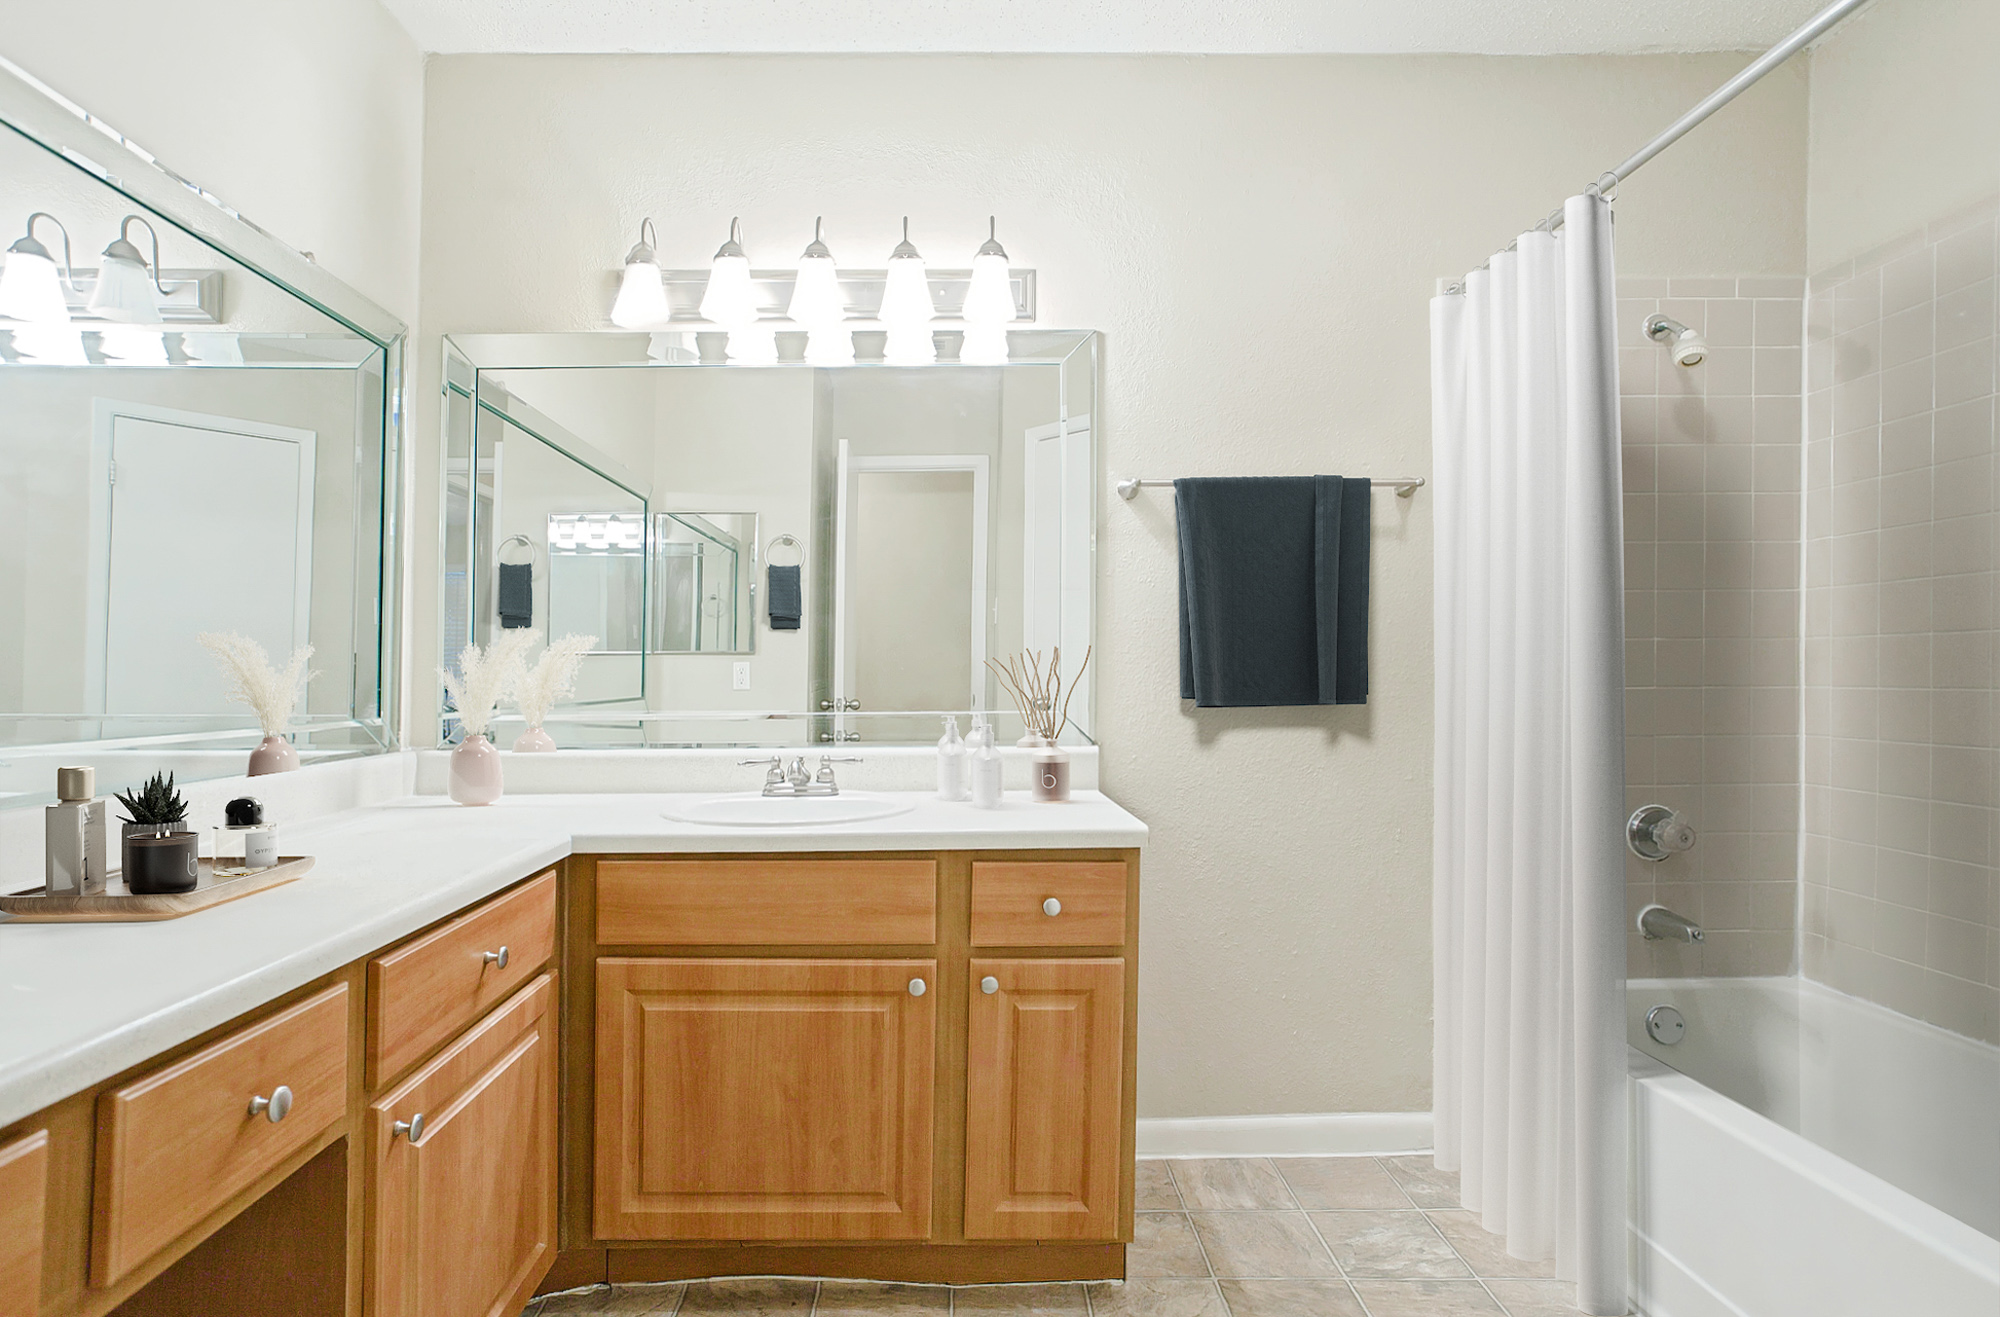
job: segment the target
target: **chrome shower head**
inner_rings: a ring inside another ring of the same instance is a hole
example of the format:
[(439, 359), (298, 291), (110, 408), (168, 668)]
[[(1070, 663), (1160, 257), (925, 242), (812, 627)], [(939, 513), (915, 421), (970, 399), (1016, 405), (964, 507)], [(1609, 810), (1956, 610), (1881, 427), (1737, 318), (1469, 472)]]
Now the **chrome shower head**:
[(1662, 314), (1654, 314), (1645, 321), (1645, 331), (1648, 337), (1670, 347), (1676, 364), (1685, 367), (1697, 366), (1704, 360), (1708, 347), (1705, 338), (1697, 331)]

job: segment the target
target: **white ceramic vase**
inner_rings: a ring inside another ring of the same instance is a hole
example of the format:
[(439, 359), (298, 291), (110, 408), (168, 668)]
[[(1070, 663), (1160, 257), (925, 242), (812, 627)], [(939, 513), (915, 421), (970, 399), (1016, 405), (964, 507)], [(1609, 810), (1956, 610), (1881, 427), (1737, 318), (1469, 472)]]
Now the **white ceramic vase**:
[(554, 739), (540, 726), (532, 726), (525, 731), (516, 739), (511, 748), (513, 753), (528, 753), (555, 752), (558, 747)]
[(295, 770), (300, 766), (300, 759), (294, 746), (281, 735), (266, 735), (249, 757), (247, 775), (255, 776)]
[(468, 735), (453, 751), (450, 762), (448, 788), (451, 799), (462, 805), (490, 805), (500, 798), (503, 792), (503, 775), (501, 754), (483, 734)]

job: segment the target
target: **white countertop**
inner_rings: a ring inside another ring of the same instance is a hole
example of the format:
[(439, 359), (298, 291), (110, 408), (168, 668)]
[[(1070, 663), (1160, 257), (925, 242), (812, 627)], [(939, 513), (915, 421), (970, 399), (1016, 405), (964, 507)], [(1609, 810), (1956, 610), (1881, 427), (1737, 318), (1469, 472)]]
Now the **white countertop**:
[(466, 808), (432, 795), (408, 796), (281, 829), (282, 852), (315, 856), (315, 868), (303, 879), (180, 919), (142, 924), (18, 924), (0, 919), (0, 1127), (75, 1093), (424, 927), (572, 853), (634, 853), (1127, 848), (1144, 844), (1146, 825), (1096, 791), (1080, 791), (1065, 805), (1040, 805), (1012, 792), (998, 811), (941, 801), (929, 793), (891, 793), (913, 801), (913, 809), (893, 817), (828, 827), (724, 828), (670, 821), (662, 812), (694, 795), (513, 795), (488, 808)]

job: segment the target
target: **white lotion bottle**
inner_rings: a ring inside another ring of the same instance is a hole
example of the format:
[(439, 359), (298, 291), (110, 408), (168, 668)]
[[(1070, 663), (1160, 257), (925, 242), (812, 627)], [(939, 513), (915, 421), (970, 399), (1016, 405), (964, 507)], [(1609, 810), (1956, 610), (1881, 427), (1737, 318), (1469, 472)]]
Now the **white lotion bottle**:
[(107, 873), (108, 802), (94, 795), (94, 767), (60, 767), (57, 772), (57, 803), (47, 807), (45, 817), (45, 893), (50, 896), (77, 896), (104, 892)]
[(945, 718), (946, 729), (938, 744), (937, 775), (939, 798), (950, 801), (963, 801), (968, 795), (966, 745), (957, 727), (955, 716)]
[(990, 723), (982, 722), (976, 730), (975, 737), (976, 746), (970, 755), (973, 805), (980, 808), (995, 809), (1001, 807), (1003, 791), (1003, 762), (995, 743), (994, 729)]

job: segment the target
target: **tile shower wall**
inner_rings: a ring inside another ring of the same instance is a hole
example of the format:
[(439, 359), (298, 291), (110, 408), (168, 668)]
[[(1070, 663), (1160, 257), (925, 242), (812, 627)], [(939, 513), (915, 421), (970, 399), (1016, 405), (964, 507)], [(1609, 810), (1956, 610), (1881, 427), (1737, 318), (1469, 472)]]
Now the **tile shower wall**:
[[(1627, 857), (1629, 913), (1657, 901), (1701, 924), (1708, 936), (1701, 945), (1645, 941), (1628, 925), (1629, 972), (1636, 977), (1788, 973), (1795, 961), (1799, 798), (1800, 402), (1803, 280), (1779, 278), (1621, 279), (1618, 312), (1626, 500), (1628, 793), (1630, 807), (1659, 802), (1686, 814), (1700, 834), (1696, 848), (1656, 864)], [(1705, 362), (1690, 368), (1675, 366), (1668, 350), (1646, 339), (1642, 324), (1656, 310), (1703, 332), (1711, 347)]]
[(2000, 882), (1996, 882), (1995, 544), (1996, 200), (1991, 199), (1876, 252), (1813, 277), (1808, 300), (1806, 567), (1803, 728), (1804, 822), (1802, 971), (1830, 985), (1969, 1036), (2000, 1043)]

